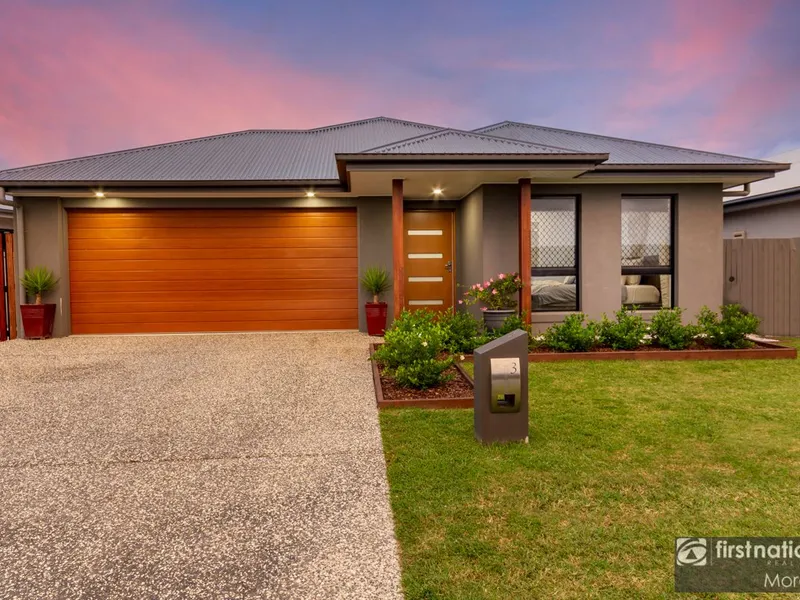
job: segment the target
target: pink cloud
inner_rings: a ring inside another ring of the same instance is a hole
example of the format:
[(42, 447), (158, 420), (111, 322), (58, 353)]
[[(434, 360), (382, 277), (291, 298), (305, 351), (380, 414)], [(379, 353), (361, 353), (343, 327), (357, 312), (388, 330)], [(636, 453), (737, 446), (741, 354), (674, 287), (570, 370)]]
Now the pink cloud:
[(0, 162), (12, 166), (249, 128), (305, 128), (384, 114), (432, 121), (453, 118), (461, 109), (441, 99), (413, 100), (390, 89), (373, 89), (356, 75), (346, 79), (299, 68), (260, 48), (226, 46), (191, 29), (154, 2), (114, 3), (112, 8), (71, 7), (57, 3), (39, 4), (22, 0), (3, 7), (4, 26), (0, 58)]

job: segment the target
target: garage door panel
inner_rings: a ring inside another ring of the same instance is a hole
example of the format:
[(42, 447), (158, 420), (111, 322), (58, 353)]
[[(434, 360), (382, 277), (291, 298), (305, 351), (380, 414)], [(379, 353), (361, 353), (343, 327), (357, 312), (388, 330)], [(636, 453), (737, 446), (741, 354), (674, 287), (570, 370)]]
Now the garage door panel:
[[(159, 312), (125, 312), (107, 313), (73, 314), (73, 324), (110, 324), (162, 322), (191, 322), (202, 324), (214, 321), (218, 323), (255, 321), (266, 322), (298, 322), (305, 319), (322, 320), (330, 318), (331, 314), (329, 310), (281, 310), (267, 311), (226, 310), (222, 311), (199, 311), (191, 313), (171, 311)], [(357, 318), (357, 309), (339, 311), (343, 318)]]
[[(144, 260), (94, 260), (72, 261), (80, 271), (107, 271), (111, 268), (124, 272), (131, 271), (180, 271), (189, 270), (195, 273), (198, 268), (221, 271), (228, 269), (232, 271), (242, 271), (255, 276), (262, 272), (269, 272), (283, 270), (301, 271), (323, 269), (331, 264), (332, 258), (299, 258), (263, 259), (241, 258), (234, 261), (226, 259), (186, 260), (178, 259)], [(357, 268), (357, 258), (336, 258), (335, 262), (338, 268), (350, 269)]]
[[(287, 331), (352, 329), (352, 319), (325, 319), (323, 320), (306, 320), (295, 322), (242, 321), (238, 322), (208, 322), (204, 323), (182, 322), (138, 323), (124, 324), (125, 329), (124, 333), (142, 334), (155, 333), (227, 332), (254, 331)], [(116, 334), (120, 333), (121, 324), (73, 324), (72, 329), (73, 334)]]
[[(230, 302), (236, 302), (241, 300), (254, 301), (274, 300), (283, 302), (284, 307), (290, 303), (293, 307), (297, 301), (350, 300), (349, 307), (358, 296), (358, 291), (354, 289), (329, 289), (324, 290), (314, 289), (296, 289), (282, 290), (270, 289), (241, 291), (235, 290), (203, 290), (212, 294), (215, 300)], [(80, 305), (96, 303), (105, 303), (170, 302), (191, 302), (197, 300), (199, 296), (197, 291), (164, 291), (158, 289), (150, 291), (127, 291), (111, 292), (107, 290), (88, 292), (71, 292), (71, 303), (73, 312)]]
[[(240, 238), (244, 236), (251, 238), (274, 238), (276, 234), (275, 228), (249, 228), (245, 230), (233, 227), (223, 227), (186, 229), (177, 229), (165, 227), (148, 229), (132, 228), (106, 229), (102, 228), (70, 229), (69, 239), (164, 239), (185, 238), (189, 239)], [(347, 238), (354, 239), (357, 227), (327, 227), (323, 228), (307, 227), (299, 227), (283, 229), (279, 229), (281, 239), (332, 238)]]
[[(218, 249), (275, 249), (291, 251), (293, 249), (309, 249), (315, 251), (319, 250), (344, 248), (357, 249), (356, 238), (262, 238), (234, 237), (232, 238), (214, 238), (214, 247)], [(165, 239), (108, 239), (70, 238), (70, 252), (86, 250), (99, 251), (106, 251), (140, 249), (144, 250), (205, 249), (210, 245), (206, 238), (183, 238), (177, 237)]]
[(197, 297), (197, 293), (217, 293), (230, 291), (239, 295), (268, 291), (279, 294), (292, 292), (307, 293), (315, 289), (323, 294), (327, 291), (336, 292), (346, 291), (357, 295), (357, 289), (349, 279), (274, 279), (254, 280), (245, 278), (237, 280), (226, 279), (214, 280), (194, 280), (182, 281), (178, 280), (144, 281), (108, 281), (104, 279), (93, 281), (77, 281), (73, 278), (71, 282), (71, 294), (85, 293), (102, 295), (108, 292), (174, 293), (181, 292), (193, 293), (193, 297)]
[(356, 329), (358, 322), (358, 276), (356, 212), (352, 210), (265, 210), (227, 210), (189, 211), (82, 211), (69, 213), (70, 274), (73, 333), (128, 333), (318, 329)]
[(133, 281), (146, 282), (169, 281), (193, 281), (198, 279), (229, 280), (255, 280), (268, 281), (286, 279), (323, 279), (340, 277), (344, 278), (353, 276), (352, 271), (347, 269), (307, 269), (300, 271), (295, 269), (289, 270), (264, 270), (254, 273), (250, 271), (216, 270), (202, 270), (197, 272), (190, 270), (181, 270), (159, 271), (155, 270), (139, 271), (121, 271), (114, 273), (113, 280), (107, 270), (94, 271), (84, 270), (72, 270), (73, 263), (70, 263), (71, 275), (71, 281), (75, 282), (90, 281)]
[[(208, 248), (206, 243), (204, 248), (186, 249), (169, 249), (169, 255), (171, 259), (193, 260), (232, 259), (246, 258), (251, 259), (267, 259), (271, 260), (280, 259), (357, 259), (357, 248), (353, 247), (331, 248)], [(164, 249), (119, 249), (117, 250), (102, 250), (102, 261), (158, 260), (164, 257)], [(98, 257), (97, 250), (87, 249), (70, 249), (70, 258), (74, 261), (87, 261)]]

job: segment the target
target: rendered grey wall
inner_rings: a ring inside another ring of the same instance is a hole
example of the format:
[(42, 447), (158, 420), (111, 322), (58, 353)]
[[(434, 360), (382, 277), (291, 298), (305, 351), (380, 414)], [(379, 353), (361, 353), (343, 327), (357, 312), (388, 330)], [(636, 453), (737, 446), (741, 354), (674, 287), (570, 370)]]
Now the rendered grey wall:
[(484, 280), (497, 274), (519, 271), (519, 187), (514, 185), (485, 185), (483, 189), (483, 274)]
[(55, 290), (44, 297), (44, 302), (57, 304), (53, 334), (55, 338), (69, 335), (70, 331), (68, 255), (66, 250), (67, 246), (67, 217), (60, 200), (55, 198), (27, 198), (20, 202), (24, 212), (24, 254), (18, 255), (18, 267), (21, 266), (20, 261), (24, 258), (26, 268), (43, 266), (51, 270), (59, 282)]
[[(391, 198), (364, 198), (358, 200), (359, 254), (359, 274), (363, 273), (364, 269), (371, 266), (382, 266), (392, 277), (393, 273), (392, 225), (392, 211)], [(373, 297), (359, 286), (359, 327), (360, 331), (366, 331), (366, 317), (363, 307), (365, 302), (371, 302)], [(382, 298), (388, 305), (388, 320), (387, 324), (391, 322), (393, 314), (393, 293), (390, 289)]]
[(725, 239), (732, 239), (734, 232), (745, 231), (748, 238), (775, 238), (779, 239), (800, 237), (800, 201), (761, 207), (738, 212), (725, 213), (723, 234)]
[[(456, 298), (460, 299), (467, 287), (483, 279), (483, 188), (478, 188), (463, 199), (456, 210)], [(467, 309), (477, 317), (480, 312), (478, 306)]]

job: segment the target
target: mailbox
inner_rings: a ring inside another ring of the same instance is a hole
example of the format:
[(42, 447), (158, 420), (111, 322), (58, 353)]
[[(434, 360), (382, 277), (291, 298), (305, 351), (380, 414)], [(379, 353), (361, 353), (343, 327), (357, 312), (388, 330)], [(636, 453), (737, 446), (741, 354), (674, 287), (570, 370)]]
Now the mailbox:
[(474, 426), (476, 439), (485, 443), (520, 441), (528, 441), (528, 333), (518, 329), (476, 349), (474, 353)]
[(521, 377), (520, 360), (516, 358), (490, 358), (491, 391), (490, 400), (490, 413), (506, 413), (519, 412), (521, 407)]

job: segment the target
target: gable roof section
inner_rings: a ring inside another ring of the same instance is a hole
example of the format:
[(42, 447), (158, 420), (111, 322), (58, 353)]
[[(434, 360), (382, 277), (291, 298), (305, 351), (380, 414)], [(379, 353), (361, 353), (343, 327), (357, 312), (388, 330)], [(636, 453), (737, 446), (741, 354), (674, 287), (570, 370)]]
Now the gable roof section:
[(772, 191), (757, 195), (744, 197), (728, 200), (723, 203), (725, 213), (737, 212), (781, 204), (800, 201), (800, 186), (796, 187), (788, 188)]
[(315, 181), (338, 180), (335, 156), (336, 152), (355, 152), (439, 130), (440, 127), (382, 117), (307, 130), (251, 130), (163, 144), (8, 170), (0, 172), (0, 181), (36, 182), (41, 181), (87, 182), (136, 181), (208, 182), (215, 181)]
[(605, 152), (611, 154), (606, 164), (631, 165), (715, 165), (772, 164), (765, 161), (664, 145), (559, 129), (509, 121), (503, 122), (480, 128), (473, 131), (533, 143), (572, 148), (576, 151), (589, 152)]
[(442, 155), (465, 154), (476, 154), (480, 155), (491, 154), (576, 154), (573, 150), (531, 143), (524, 141), (507, 139), (499, 137), (452, 129), (444, 129), (398, 142), (388, 144), (366, 150), (362, 154), (433, 154)]

